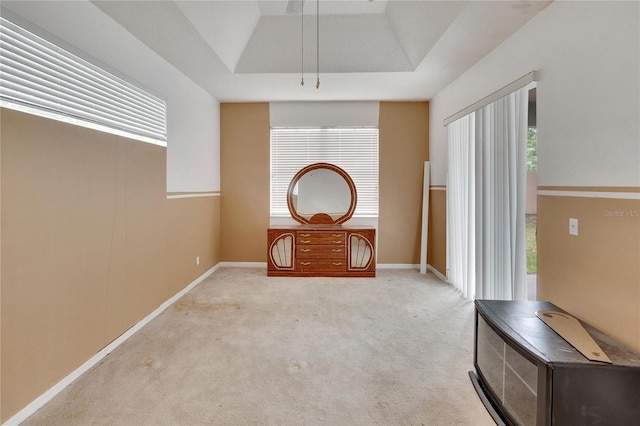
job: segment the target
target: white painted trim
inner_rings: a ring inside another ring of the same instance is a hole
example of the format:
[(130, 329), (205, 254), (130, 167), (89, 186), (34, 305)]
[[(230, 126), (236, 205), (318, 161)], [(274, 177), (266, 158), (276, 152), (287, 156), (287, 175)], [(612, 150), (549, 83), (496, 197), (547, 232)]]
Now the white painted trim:
[(580, 197), (585, 198), (596, 198), (619, 199), (633, 199), (640, 200), (640, 193), (634, 192), (604, 192), (582, 191), (572, 191), (550, 190), (538, 190), (537, 195), (548, 196)]
[(164, 311), (188, 292), (217, 270), (221, 264), (217, 264), (175, 295), (163, 303), (156, 309), (109, 344), (71, 373), (38, 397), (17, 413), (6, 421), (3, 425), (11, 426), (18, 425), (26, 420), (37, 411), (78, 378), (98, 363), (138, 331)]
[(449, 284), (449, 282), (446, 276), (444, 275), (432, 266), (428, 264), (426, 268), (430, 271), (435, 275), (441, 280), (445, 283)]
[[(220, 267), (241, 268), (267, 268), (266, 262), (221, 262), (217, 265)], [(376, 264), (377, 269), (414, 269), (419, 270), (420, 266), (419, 264)], [(429, 264), (427, 267), (429, 268)]]
[(538, 80), (537, 71), (531, 71), (531, 72), (523, 76), (503, 87), (499, 89), (482, 99), (454, 114), (444, 119), (443, 125), (445, 126), (459, 119), (496, 101), (501, 98)]
[(433, 186), (429, 188), (429, 190), (438, 191), (446, 191), (447, 188), (445, 187), (435, 186)]
[(379, 122), (379, 114), (380, 102), (372, 101), (324, 101), (288, 102), (269, 102), (269, 115), (271, 127), (311, 127), (370, 126), (377, 127)]
[(421, 223), (421, 231), (422, 229), (421, 240), (420, 273), (425, 274), (426, 270), (428, 254), (428, 234), (429, 212), (429, 202), (430, 180), (430, 161), (424, 161), (423, 188), (423, 201)]
[(419, 270), (420, 265), (418, 264), (377, 264), (377, 269), (417, 269)]
[(3, 100), (0, 100), (0, 107), (2, 107), (53, 120), (102, 132), (125, 138), (141, 141), (166, 148), (168, 142), (144, 136), (92, 122), (81, 119), (77, 119), (64, 115), (64, 114), (46, 110), (42, 110), (38, 108), (19, 104)]
[(200, 197), (218, 197), (221, 195), (220, 192), (212, 192), (210, 193), (196, 193), (174, 194), (169, 194), (165, 197), (168, 199), (195, 198)]
[(266, 269), (267, 267), (267, 263), (265, 262), (220, 262), (219, 265), (221, 267), (244, 268), (262, 268)]

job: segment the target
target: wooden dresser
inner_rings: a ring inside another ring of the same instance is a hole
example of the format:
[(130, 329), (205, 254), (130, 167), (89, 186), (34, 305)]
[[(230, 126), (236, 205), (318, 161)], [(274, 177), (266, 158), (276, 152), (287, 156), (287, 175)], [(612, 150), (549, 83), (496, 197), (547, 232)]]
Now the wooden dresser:
[(268, 276), (288, 276), (363, 277), (374, 277), (376, 268), (375, 261), (375, 229), (371, 227), (348, 227), (340, 225), (314, 225), (305, 224), (290, 226), (272, 227), (268, 228)]

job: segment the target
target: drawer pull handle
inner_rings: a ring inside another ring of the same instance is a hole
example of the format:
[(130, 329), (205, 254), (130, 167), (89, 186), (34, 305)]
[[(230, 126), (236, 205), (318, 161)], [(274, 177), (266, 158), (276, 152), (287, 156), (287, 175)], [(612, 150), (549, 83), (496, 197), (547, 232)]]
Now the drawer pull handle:
[(331, 235), (335, 238), (339, 238), (343, 235), (339, 234), (333, 234)]
[(301, 242), (300, 240), (301, 244), (308, 244), (312, 241), (308, 240), (301, 240)]
[(333, 243), (336, 244), (342, 244), (342, 241), (338, 240), (334, 240)]
[(303, 248), (302, 247), (301, 252), (309, 252), (312, 250), (308, 248)]
[(310, 234), (300, 234), (301, 237), (309, 237), (312, 235)]
[(342, 264), (342, 262), (333, 262), (332, 264), (335, 266), (341, 266)]
[(333, 252), (337, 253), (342, 252), (342, 249), (332, 249)]
[(301, 262), (301, 265), (306, 266), (310, 265), (312, 263), (310, 262)]

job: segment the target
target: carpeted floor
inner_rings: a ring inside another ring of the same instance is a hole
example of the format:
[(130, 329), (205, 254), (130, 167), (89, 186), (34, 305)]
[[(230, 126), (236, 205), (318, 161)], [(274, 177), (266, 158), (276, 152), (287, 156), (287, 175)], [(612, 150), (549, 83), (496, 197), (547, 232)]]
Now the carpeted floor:
[(379, 270), (377, 278), (268, 278), (264, 269), (221, 268), (86, 373), (23, 424), (28, 425), (198, 425), (494, 425), (467, 376), (473, 361), (473, 302), (463, 300), (459, 293), (430, 274), (422, 275), (414, 270)]

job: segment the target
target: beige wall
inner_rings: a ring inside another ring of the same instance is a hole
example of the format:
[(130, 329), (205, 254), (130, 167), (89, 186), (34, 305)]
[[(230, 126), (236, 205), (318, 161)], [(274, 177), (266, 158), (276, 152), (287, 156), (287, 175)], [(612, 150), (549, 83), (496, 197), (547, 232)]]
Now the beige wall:
[(220, 107), (220, 122), (221, 130), (220, 141), (222, 209), (221, 214), (221, 245), (222, 261), (231, 262), (266, 262), (267, 229), (269, 225), (270, 157), (270, 124), (268, 103), (223, 103)]
[(429, 160), (429, 102), (381, 102), (379, 122), (379, 214), (378, 237), (378, 263), (401, 264), (418, 264), (420, 260), (420, 245), (424, 162)]
[(446, 262), (446, 189), (444, 186), (433, 186), (430, 190), (429, 211), (429, 230), (428, 253), (427, 263), (434, 268), (444, 276), (447, 277)]
[[(209, 197), (166, 200), (166, 148), (159, 147), (10, 110), (1, 109), (2, 206), (1, 269), (1, 355), (2, 421), (6, 420), (82, 364), (180, 290), (220, 261), (219, 234), (220, 197)], [(196, 266), (195, 257), (200, 255), (200, 265)]]
[[(597, 191), (604, 195), (613, 191), (627, 191), (631, 188), (577, 188), (543, 187), (539, 189), (561, 191), (559, 196), (538, 195), (538, 299), (550, 301), (578, 317), (586, 320), (601, 330), (636, 350), (640, 349), (640, 200), (569, 196), (586, 191)], [(579, 236), (568, 235), (568, 218), (578, 218)], [(636, 197), (640, 191), (635, 188)]]
[[(265, 103), (222, 103), (221, 108), (221, 128), (222, 260), (232, 262), (266, 262), (266, 231), (269, 221), (270, 139), (269, 105)], [(378, 263), (418, 264), (420, 256), (420, 246), (423, 170), (424, 161), (428, 160), (428, 102), (385, 102), (380, 105), (379, 138), (380, 160), (380, 203)]]

